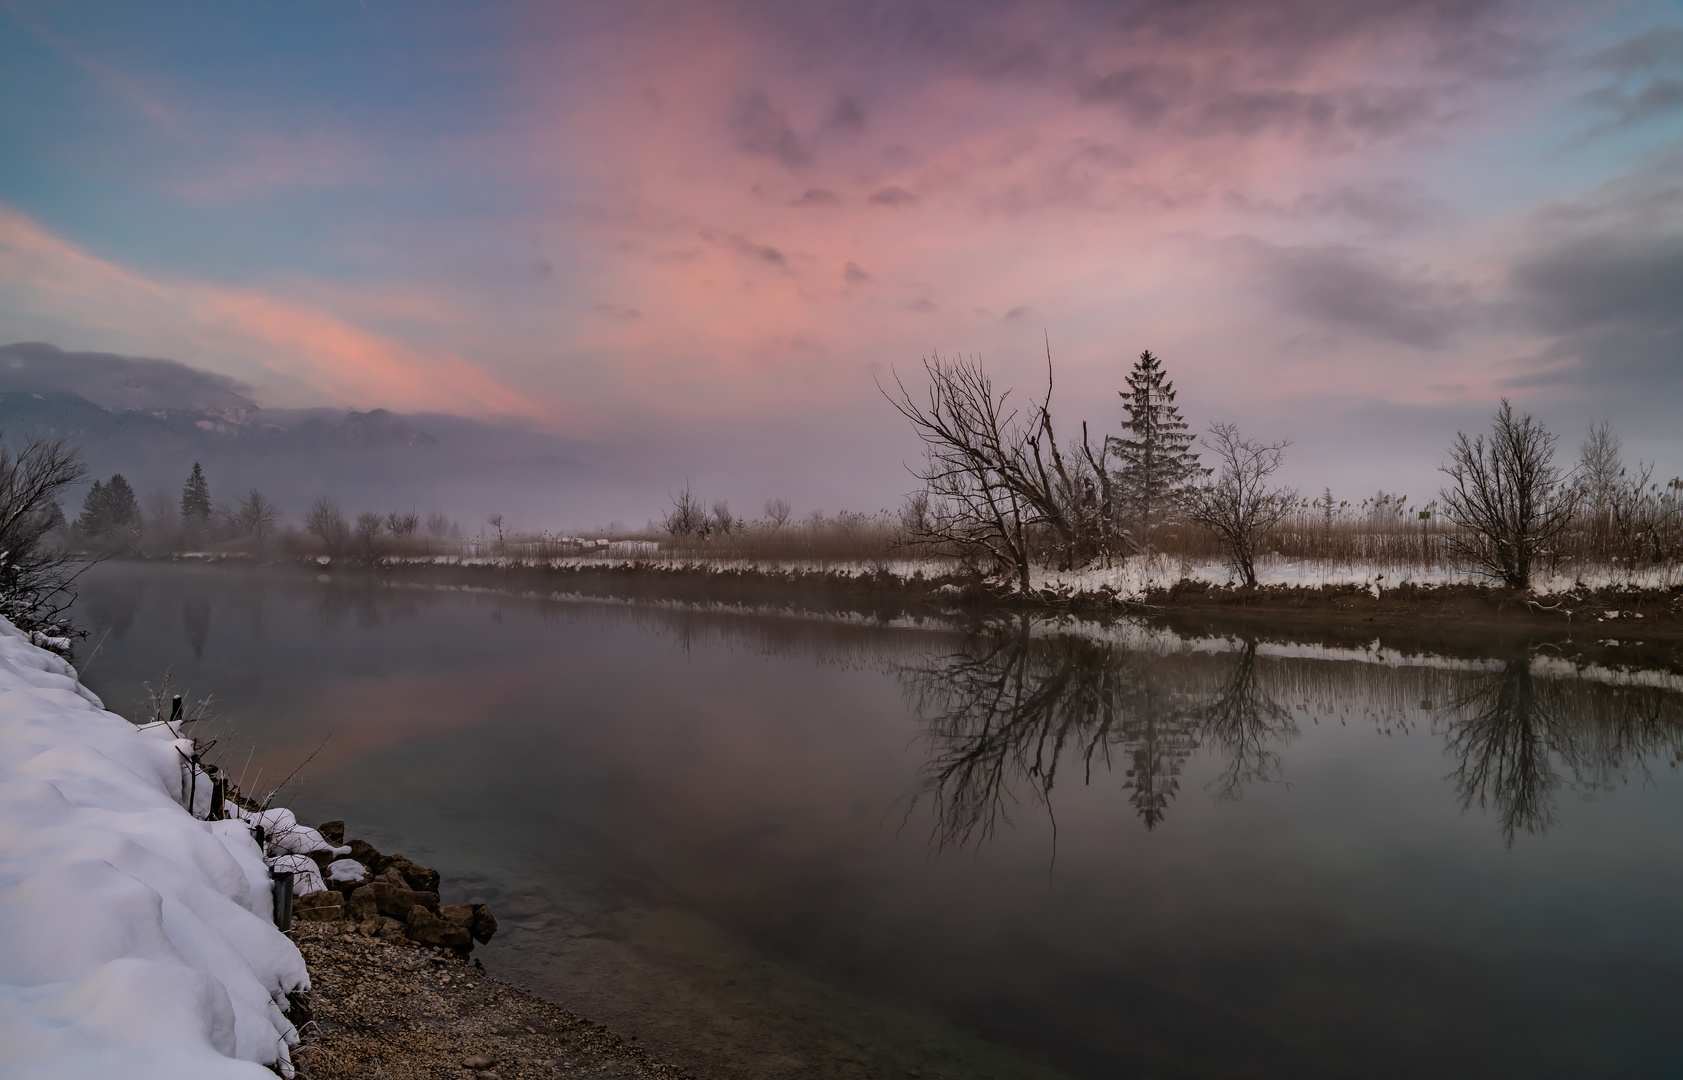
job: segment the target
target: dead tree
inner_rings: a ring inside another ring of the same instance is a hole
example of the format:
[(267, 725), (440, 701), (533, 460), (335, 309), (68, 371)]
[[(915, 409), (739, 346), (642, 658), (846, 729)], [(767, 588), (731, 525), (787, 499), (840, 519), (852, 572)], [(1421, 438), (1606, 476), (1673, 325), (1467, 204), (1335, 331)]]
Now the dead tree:
[(1296, 488), (1271, 485), (1271, 478), (1283, 464), (1283, 450), (1290, 442), (1264, 443), (1242, 438), (1236, 424), (1212, 424), (1204, 441), (1218, 462), (1219, 472), (1215, 480), (1195, 489), (1190, 502), (1189, 520), (1213, 534), (1225, 549), (1230, 566), (1248, 588), (1257, 586), (1255, 564), (1263, 539), (1291, 510), (1298, 497)]
[(0, 443), (0, 614), (38, 642), (68, 653), (70, 636), (83, 636), (71, 629), (66, 614), (75, 599), (74, 582), (89, 560), (49, 541), (49, 534), (65, 527), (65, 517), (56, 500), (63, 489), (84, 479), (87, 471), (77, 452), (58, 441), (36, 438), (26, 443), (16, 454)]
[(1529, 589), (1536, 561), (1571, 523), (1579, 497), (1578, 487), (1568, 481), (1572, 478), (1553, 464), (1555, 438), (1528, 414), (1515, 419), (1509, 400), (1502, 398), (1489, 438), (1459, 433), (1449, 451), (1451, 463), (1439, 469), (1453, 481), (1439, 492), (1446, 517), (1463, 531), (1450, 537), (1452, 550), (1478, 570), (1516, 589)]
[(664, 517), (663, 526), (671, 536), (685, 536), (699, 532), (705, 533), (710, 530), (710, 521), (700, 499), (692, 494), (688, 480), (680, 493), (670, 497), (674, 508)]
[(924, 486), (901, 519), (913, 544), (950, 549), (966, 560), (985, 559), (1027, 593), (1034, 561), (1055, 562), (1061, 569), (1083, 565), (1129, 542), (1114, 526), (1114, 508), (1103, 448), (1095, 455), (1085, 436), (1069, 455), (1059, 446), (1049, 409), (1052, 381), (1049, 354), (1046, 394), (1026, 418), (1008, 404), (1009, 391), (997, 392), (978, 360), (926, 358), (923, 363), (929, 382), (926, 401), (915, 400), (896, 375), (896, 393), (883, 392), (895, 409), (908, 420), (925, 446), (925, 465), (914, 472)]

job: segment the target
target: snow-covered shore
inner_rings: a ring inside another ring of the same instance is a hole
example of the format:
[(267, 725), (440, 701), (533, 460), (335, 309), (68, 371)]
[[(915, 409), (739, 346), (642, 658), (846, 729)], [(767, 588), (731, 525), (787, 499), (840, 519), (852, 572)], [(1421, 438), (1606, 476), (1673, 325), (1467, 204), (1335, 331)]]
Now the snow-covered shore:
[[(273, 926), (268, 866), (246, 823), (237, 820), (206, 822), (188, 813), (182, 754), (192, 747), (164, 725), (138, 727), (106, 710), (62, 658), (34, 646), (10, 624), (0, 619), (0, 1076), (86, 1078), (272, 1077), (270, 1064), (291, 1075), (289, 1047), (298, 1037), (284, 1012), (288, 993), (308, 989), (308, 975), (299, 950)], [(209, 786), (201, 777), (195, 800), (208, 806)]]

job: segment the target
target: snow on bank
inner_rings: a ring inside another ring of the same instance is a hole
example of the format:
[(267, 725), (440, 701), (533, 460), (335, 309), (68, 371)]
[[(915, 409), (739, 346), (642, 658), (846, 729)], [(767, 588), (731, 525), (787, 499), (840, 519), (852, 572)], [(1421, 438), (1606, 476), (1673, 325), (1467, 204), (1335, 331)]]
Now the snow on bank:
[[(205, 822), (188, 814), (181, 753), (192, 748), (162, 724), (138, 728), (106, 710), (65, 661), (31, 644), (11, 624), (0, 618), (0, 1076), (90, 1078), (273, 1077), (263, 1066), (275, 1062), (290, 1076), (289, 1049), (297, 1034), (283, 1012), (286, 993), (309, 986), (305, 965), (295, 945), (273, 927), (268, 869), (248, 827), (241, 820)], [(208, 807), (209, 786), (201, 776), (194, 800)]]
[[(1071, 572), (1036, 570), (1031, 577), (1033, 588), (1080, 593), (1111, 589), (1125, 599), (1142, 599), (1154, 590), (1167, 589), (1183, 581), (1218, 586), (1236, 584), (1235, 575), (1223, 560), (1186, 560), (1159, 555), (1131, 557), (1108, 568), (1093, 567)], [(1264, 556), (1256, 564), (1258, 584), (1265, 587), (1358, 587), (1378, 596), (1385, 590), (1407, 584), (1431, 586), (1462, 584), (1490, 584), (1489, 580), (1460, 568), (1439, 565), (1433, 568), (1385, 565), (1369, 562), (1324, 562)], [(1534, 580), (1532, 590), (1539, 594), (1563, 594), (1581, 588), (1669, 589), (1682, 580), (1676, 567), (1662, 567), (1633, 572), (1597, 567), (1578, 570), (1570, 569)]]

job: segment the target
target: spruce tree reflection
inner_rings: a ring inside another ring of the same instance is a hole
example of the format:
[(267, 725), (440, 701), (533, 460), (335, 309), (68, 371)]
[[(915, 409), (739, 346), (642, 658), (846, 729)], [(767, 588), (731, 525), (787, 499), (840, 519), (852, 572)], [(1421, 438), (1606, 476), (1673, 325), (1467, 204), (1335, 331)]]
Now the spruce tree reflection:
[(1259, 686), (1254, 640), (1231, 657), (1201, 658), (1198, 665), (1226, 664), (1211, 693), (1207, 670), (1194, 672), (1194, 690), (1175, 690), (1163, 674), (1164, 657), (1127, 651), (1080, 635), (1035, 636), (1026, 618), (1000, 634), (976, 640), (969, 649), (900, 668), (900, 675), (931, 748), (919, 797), (929, 797), (935, 809), (937, 845), (959, 845), (989, 838), (1017, 800), (1018, 789), (1048, 807), (1061, 760), (1080, 760), (1084, 782), (1091, 782), (1095, 765), (1110, 773), (1121, 762), (1130, 804), (1148, 829), (1160, 824), (1177, 793), (1185, 761), (1204, 742), (1219, 748), (1228, 762), (1214, 786), (1218, 797), (1235, 798), (1247, 783), (1278, 778), (1281, 763), (1273, 744), (1296, 733), (1290, 715)]

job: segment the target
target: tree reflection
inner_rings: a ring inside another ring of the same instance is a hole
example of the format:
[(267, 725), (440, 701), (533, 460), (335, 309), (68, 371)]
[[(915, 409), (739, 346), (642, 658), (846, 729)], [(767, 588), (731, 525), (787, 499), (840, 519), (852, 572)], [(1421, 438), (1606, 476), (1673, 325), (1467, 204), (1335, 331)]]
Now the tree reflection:
[(1424, 697), (1444, 701), (1435, 726), (1456, 766), (1448, 778), (1463, 806), (1490, 812), (1510, 845), (1518, 834), (1542, 832), (1554, 822), (1562, 790), (1586, 794), (1647, 778), (1647, 762), (1660, 757), (1683, 761), (1683, 694), (1656, 674), (1578, 670), (1557, 659), (1524, 657), (1483, 673), (1427, 665), (1399, 668), (1340, 659), (1260, 658), (1255, 640), (1242, 641), (1231, 652), (1137, 651), (1078, 634), (1040, 634), (1027, 618), (1002, 631), (973, 639), (960, 651), (896, 668), (930, 746), (918, 795), (934, 809), (939, 846), (987, 840), (1023, 799), (1049, 807), (1061, 770), (1081, 769), (1081, 782), (1092, 782), (1094, 771), (1119, 772), (1132, 810), (1149, 830), (1164, 821), (1177, 796), (1188, 758), (1201, 749), (1210, 754), (1216, 772), (1207, 789), (1218, 799), (1235, 799), (1251, 784), (1283, 781), (1285, 749), (1300, 732), (1282, 696), (1309, 715), (1367, 715), (1380, 734), (1409, 730), (1408, 710)]
[(1460, 761), (1450, 777), (1465, 807), (1493, 811), (1509, 846), (1519, 832), (1542, 833), (1554, 822), (1558, 793), (1563, 787), (1585, 793), (1628, 782), (1631, 769), (1646, 773), (1646, 760), (1660, 753), (1676, 755), (1683, 744), (1683, 714), (1678, 693), (1659, 687), (1537, 676), (1532, 659), (1518, 659), (1475, 683), (1449, 705), (1445, 734), (1449, 753)]
[(1131, 806), (1148, 829), (1162, 822), (1178, 791), (1184, 763), (1199, 746), (1208, 743), (1224, 755), (1227, 766), (1214, 784), (1218, 797), (1235, 798), (1246, 784), (1280, 776), (1278, 744), (1296, 732), (1289, 714), (1264, 691), (1258, 680), (1255, 641), (1247, 642), (1234, 656), (1201, 657), (1198, 666), (1220, 665), (1214, 680), (1202, 669), (1191, 690), (1178, 688), (1165, 672), (1165, 657), (1124, 650), (1080, 635), (1037, 636), (1026, 618), (1003, 633), (977, 640), (967, 649), (898, 670), (931, 748), (920, 796), (930, 798), (935, 810), (937, 843), (945, 847), (991, 837), (999, 823), (1008, 822), (1019, 789), (1048, 807), (1062, 761), (1078, 761), (1089, 783), (1096, 764), (1108, 773), (1122, 763)]
[(1280, 780), (1283, 770), (1278, 749), (1298, 733), (1290, 713), (1271, 698), (1258, 682), (1255, 640), (1247, 640), (1208, 704), (1201, 711), (1201, 730), (1204, 740), (1219, 748), (1225, 758), (1224, 770), (1214, 785), (1218, 798), (1235, 799), (1247, 783)]

